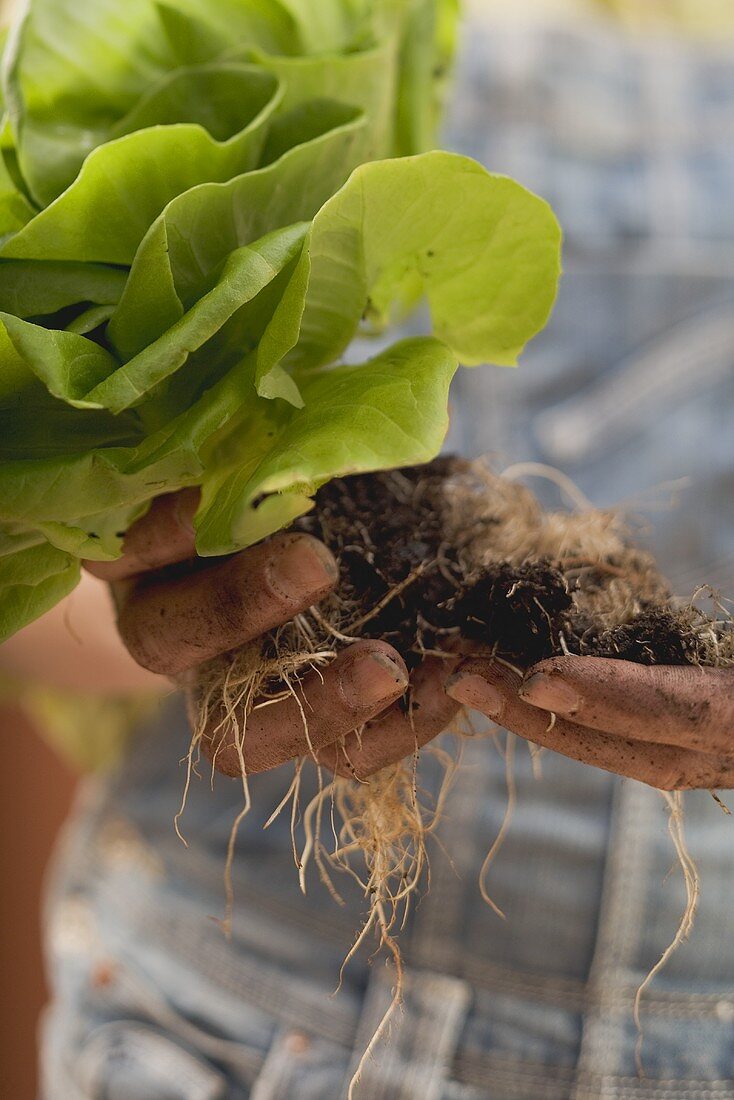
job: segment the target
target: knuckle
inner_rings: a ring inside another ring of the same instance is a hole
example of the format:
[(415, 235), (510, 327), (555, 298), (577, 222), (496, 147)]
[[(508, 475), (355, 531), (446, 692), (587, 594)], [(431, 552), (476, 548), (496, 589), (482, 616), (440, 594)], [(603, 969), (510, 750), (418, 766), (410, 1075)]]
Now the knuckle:
[(658, 775), (653, 776), (653, 784), (661, 790), (668, 791), (674, 791), (690, 789), (692, 785), (690, 777), (687, 772), (678, 765), (674, 764), (663, 768)]
[(154, 605), (141, 596), (132, 598), (118, 609), (117, 628), (124, 645), (132, 657), (141, 667), (158, 674), (172, 676), (183, 670), (185, 663), (186, 647), (172, 631), (165, 620), (165, 608)]
[(127, 609), (120, 613), (117, 624), (120, 636), (130, 656), (141, 666), (153, 672), (160, 672), (166, 670), (160, 667), (161, 663), (156, 652), (151, 646), (147, 633), (138, 629), (137, 617)]

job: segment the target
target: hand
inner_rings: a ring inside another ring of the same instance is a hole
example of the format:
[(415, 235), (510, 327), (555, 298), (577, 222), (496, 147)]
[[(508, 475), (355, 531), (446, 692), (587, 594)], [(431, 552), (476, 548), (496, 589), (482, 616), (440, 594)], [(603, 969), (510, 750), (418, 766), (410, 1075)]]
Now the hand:
[[(147, 514), (128, 530), (122, 558), (112, 563), (86, 563), (88, 571), (110, 582), (117, 609), (119, 631), (130, 653), (142, 667), (186, 683), (200, 664), (254, 640), (286, 622), (327, 595), (339, 580), (336, 562), (328, 549), (311, 536), (285, 532), (231, 557), (210, 561), (195, 558), (193, 519), (198, 503), (198, 490), (188, 490), (157, 499)], [(442, 731), (460, 707), (442, 689), (447, 666), (438, 658), (429, 658), (414, 674), (411, 697), (412, 722), (398, 702), (408, 689), (408, 674), (400, 654), (382, 641), (360, 641), (348, 647), (326, 669), (307, 675), (298, 689), (308, 717), (308, 738), (299, 701), (291, 697), (250, 714), (243, 751), (247, 774), (264, 771), (314, 751), (319, 761), (338, 773), (363, 778), (409, 754)], [(222, 744), (213, 729), (201, 745), (224, 774), (241, 775), (240, 755), (232, 737)]]
[(524, 738), (572, 758), (664, 790), (734, 788), (734, 670), (685, 667), (646, 666), (604, 658), (567, 656), (544, 661), (531, 668), (523, 678), (500, 662), (486, 658), (466, 660), (451, 676), (446, 690), (456, 700), (475, 709)]

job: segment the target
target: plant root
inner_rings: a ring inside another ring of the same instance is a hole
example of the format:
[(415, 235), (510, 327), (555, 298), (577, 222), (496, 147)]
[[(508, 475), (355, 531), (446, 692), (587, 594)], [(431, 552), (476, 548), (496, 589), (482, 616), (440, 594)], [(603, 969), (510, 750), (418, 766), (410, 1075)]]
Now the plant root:
[(506, 920), (506, 915), (489, 894), (486, 882), (487, 876), (505, 840), (514, 816), (517, 798), (517, 791), (514, 770), (514, 760), (516, 739), (514, 734), (507, 732), (504, 753), (507, 797), (505, 812), (497, 835), (486, 855), (481, 867), (479, 875), (479, 888), (483, 900), (501, 920)]
[[(363, 782), (338, 776), (314, 797), (304, 813), (305, 842), (299, 863), (303, 892), (309, 860), (314, 859), (322, 880), (333, 895), (339, 896), (333, 881), (334, 873), (344, 873), (356, 881), (365, 899), (367, 911), (365, 920), (342, 964), (339, 980), (340, 987), (345, 968), (373, 932), (377, 941), (374, 956), (384, 949), (390, 956), (395, 974), (391, 1000), (358, 1064), (351, 1081), (348, 1094), (351, 1099), (369, 1058), (388, 1032), (391, 1020), (402, 1004), (404, 981), (403, 961), (396, 934), (407, 922), (412, 902), (424, 881), (430, 881), (427, 843), (442, 818), (444, 805), (461, 757), (432, 746), (425, 751), (437, 758), (442, 770), (442, 781), (434, 803), (417, 787), (417, 754), (386, 768)], [(327, 847), (323, 840), (323, 806), (330, 802), (333, 846)]]
[(668, 826), (680, 868), (683, 873), (686, 893), (686, 906), (673, 939), (638, 988), (634, 1000), (633, 1015), (637, 1033), (635, 1056), (637, 1071), (640, 1078), (644, 1078), (645, 1074), (642, 1053), (644, 1034), (641, 1019), (641, 1006), (643, 995), (656, 976), (663, 970), (672, 956), (689, 936), (693, 928), (700, 895), (700, 879), (697, 867), (688, 850), (684, 828), (683, 796), (681, 791), (671, 792), (659, 791), (669, 810), (669, 819)]
[[(525, 463), (497, 476), (486, 464), (442, 457), (428, 466), (335, 480), (317, 492), (315, 508), (294, 526), (323, 540), (339, 560), (340, 582), (336, 592), (257, 644), (214, 660), (201, 669), (190, 696), (193, 733), (186, 760), (187, 775), (177, 829), (206, 734), (214, 771), (220, 746), (235, 744), (241, 765), (243, 805), (232, 826), (225, 869), (225, 930), (230, 931), (234, 901), (232, 871), (237, 830), (250, 805), (244, 748), (249, 714), (291, 696), (298, 703), (309, 745), (308, 722), (302, 699), (302, 677), (329, 664), (343, 647), (359, 639), (380, 638), (395, 646), (412, 669), (428, 654), (483, 650), (520, 672), (543, 658), (566, 654), (605, 656), (647, 663), (734, 666), (734, 627), (725, 601), (704, 586), (688, 601), (674, 600), (651, 555), (635, 546), (627, 520), (618, 512), (594, 510), (568, 479), (546, 467)], [(402, 1001), (403, 967), (397, 940), (418, 890), (431, 883), (427, 843), (435, 834), (459, 759), (434, 744), (421, 751), (438, 756), (445, 777), (434, 803), (417, 787), (417, 753), (364, 781), (335, 777), (325, 783), (317, 760), (318, 790), (299, 818), (303, 761), (298, 762), (291, 786), (267, 824), (290, 805), (292, 847), (302, 890), (312, 862), (336, 903), (343, 903), (335, 878), (342, 873), (357, 881), (366, 901), (366, 916), (341, 971), (372, 934), (391, 959), (396, 976), (391, 1002), (356, 1071), (349, 1094)], [(640, 1004), (645, 989), (690, 931), (699, 891), (698, 877), (684, 842), (680, 796), (664, 794), (671, 811), (670, 831), (685, 877), (688, 902), (676, 937), (638, 991), (634, 1012), (640, 1035)], [(504, 752), (508, 797), (505, 819), (481, 869), (481, 895), (499, 916), (503, 915), (487, 890), (486, 877), (508, 830), (516, 800), (513, 772), (514, 738), (508, 737)], [(554, 481), (575, 509), (547, 513), (518, 477), (541, 476)], [(413, 715), (410, 694), (405, 713)], [(469, 725), (461, 735), (476, 735)], [(700, 609), (707, 598), (712, 611)]]
[[(252, 712), (291, 696), (298, 702), (309, 746), (307, 718), (298, 691), (303, 673), (328, 665), (335, 655), (333, 650), (294, 649), (294, 636), (302, 632), (303, 624), (297, 622), (283, 630), (289, 634), (289, 649), (284, 653), (280, 648), (280, 634), (274, 636), (274, 651), (267, 656), (260, 645), (252, 645), (214, 659), (198, 670), (196, 689), (189, 699), (193, 730), (187, 758), (187, 775), (181, 806), (176, 818), (176, 830), (181, 837), (179, 823), (184, 811), (192, 774), (200, 759), (202, 741), (206, 736), (211, 746), (211, 781), (213, 785), (218, 755), (224, 745), (235, 745), (239, 760), (244, 802), (231, 827), (224, 872), (226, 907), (222, 925), (227, 935), (231, 934), (232, 917), (234, 906), (233, 869), (236, 841), (240, 825), (252, 807), (244, 751), (248, 719)], [(302, 761), (296, 764), (296, 773), (285, 799), (267, 822), (266, 827), (289, 800), (292, 804), (291, 831), (294, 854), (298, 850), (295, 834)]]

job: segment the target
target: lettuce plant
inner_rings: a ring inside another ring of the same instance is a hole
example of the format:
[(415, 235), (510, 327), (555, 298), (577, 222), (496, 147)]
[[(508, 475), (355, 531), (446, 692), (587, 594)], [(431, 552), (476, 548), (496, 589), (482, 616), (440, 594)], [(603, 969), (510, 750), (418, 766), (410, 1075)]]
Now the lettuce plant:
[[(559, 273), (560, 232), (549, 206), (514, 182), (456, 154), (419, 151), (430, 145), (453, 47), (456, 15), (452, 0), (128, 0), (31, 0), (4, 47), (0, 168), (0, 637), (5, 637), (61, 600), (78, 582), (81, 559), (109, 560), (119, 555), (124, 532), (158, 494), (195, 484), (203, 490), (196, 523), (199, 554), (227, 554), (273, 533), (309, 509), (316, 489), (334, 476), (428, 461), (439, 451), (447, 426), (447, 392), (457, 365), (510, 364), (549, 316)], [(428, 301), (429, 334), (400, 341), (359, 366), (348, 362), (350, 343), (359, 332), (381, 330), (423, 297)]]

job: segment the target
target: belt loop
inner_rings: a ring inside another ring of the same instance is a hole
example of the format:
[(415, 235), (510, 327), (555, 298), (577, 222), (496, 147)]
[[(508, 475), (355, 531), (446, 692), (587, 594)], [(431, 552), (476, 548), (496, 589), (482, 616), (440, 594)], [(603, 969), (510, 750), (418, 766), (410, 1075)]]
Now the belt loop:
[(635, 956), (644, 927), (643, 913), (658, 806), (653, 792), (640, 784), (623, 780), (617, 788), (613, 811), (611, 837), (607, 855), (597, 940), (587, 987), (587, 1005), (577, 1066), (577, 1076), (570, 1100), (587, 1100), (598, 1095), (595, 1084), (603, 1077), (613, 1078), (620, 1075), (621, 1043), (622, 1034), (615, 1012), (620, 997), (620, 986), (626, 988), (630, 966)]
[(348, 1048), (315, 1036), (304, 1030), (282, 1027), (276, 1033), (261, 1071), (249, 1095), (251, 1100), (341, 1100), (345, 1093), (342, 1088), (345, 1067), (349, 1054)]
[[(354, 1091), (355, 1100), (442, 1100), (471, 999), (470, 986), (462, 980), (407, 967), (404, 978), (404, 1003), (394, 1013), (386, 1036), (366, 1062)], [(361, 1057), (389, 1007), (393, 995), (394, 969), (386, 965), (377, 967), (371, 977), (356, 1040), (355, 1051), (345, 1089), (356, 1071)]]

